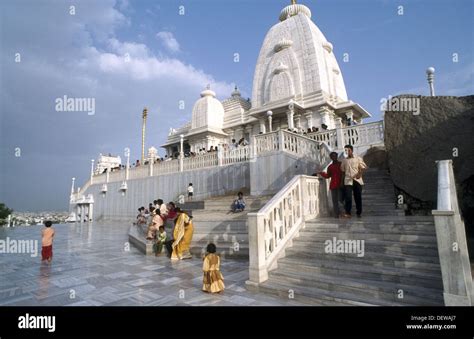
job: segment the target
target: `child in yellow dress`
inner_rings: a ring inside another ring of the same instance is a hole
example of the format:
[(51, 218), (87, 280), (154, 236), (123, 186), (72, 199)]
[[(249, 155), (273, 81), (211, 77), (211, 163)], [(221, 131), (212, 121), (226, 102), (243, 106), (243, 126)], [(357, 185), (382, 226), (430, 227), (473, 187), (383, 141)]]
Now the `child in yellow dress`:
[(216, 253), (216, 248), (215, 244), (211, 243), (207, 247), (207, 254), (204, 259), (203, 266), (203, 270), (204, 274), (203, 279), (203, 291), (211, 293), (219, 293), (223, 291), (225, 287), (223, 280), (224, 279), (220, 271), (220, 258)]

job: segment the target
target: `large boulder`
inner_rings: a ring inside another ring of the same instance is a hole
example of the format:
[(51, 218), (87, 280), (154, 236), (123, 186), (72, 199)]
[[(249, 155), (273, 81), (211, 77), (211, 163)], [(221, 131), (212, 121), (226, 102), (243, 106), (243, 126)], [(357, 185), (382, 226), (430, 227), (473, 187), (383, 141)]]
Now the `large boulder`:
[[(466, 206), (462, 201), (472, 199), (470, 190), (462, 189), (464, 182), (474, 175), (474, 149), (473, 145), (474, 127), (474, 96), (457, 97), (445, 96), (428, 97), (422, 96), (403, 95), (392, 98), (399, 102), (403, 99), (419, 100), (419, 111), (410, 112), (393, 109), (385, 111), (385, 144), (390, 172), (395, 185), (413, 197), (422, 201), (436, 202), (437, 194), (437, 173), (436, 160), (452, 159), (456, 181), (458, 185), (458, 194), (461, 206)], [(466, 218), (467, 212), (464, 208), (463, 214)]]
[(381, 146), (376, 146), (369, 148), (363, 157), (364, 162), (366, 163), (369, 168), (387, 169), (388, 167), (387, 153), (386, 152), (385, 147)]

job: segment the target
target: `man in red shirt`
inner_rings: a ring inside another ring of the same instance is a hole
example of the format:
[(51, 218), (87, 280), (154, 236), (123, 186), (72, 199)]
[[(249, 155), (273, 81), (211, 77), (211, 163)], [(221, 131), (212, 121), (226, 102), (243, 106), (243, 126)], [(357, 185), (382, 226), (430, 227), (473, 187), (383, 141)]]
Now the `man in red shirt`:
[(319, 172), (320, 175), (327, 179), (331, 177), (330, 187), (335, 218), (339, 218), (340, 214), (339, 205), (339, 201), (344, 201), (343, 192), (341, 186), (342, 179), (341, 164), (338, 160), (338, 154), (335, 152), (331, 152), (330, 157), (333, 162), (329, 166), (327, 172)]

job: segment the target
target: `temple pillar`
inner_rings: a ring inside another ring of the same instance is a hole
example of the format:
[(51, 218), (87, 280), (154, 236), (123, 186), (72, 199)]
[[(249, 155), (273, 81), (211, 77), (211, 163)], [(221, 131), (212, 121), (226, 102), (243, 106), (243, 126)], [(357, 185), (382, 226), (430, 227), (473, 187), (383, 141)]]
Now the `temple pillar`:
[(93, 203), (90, 203), (89, 206), (89, 221), (93, 221)]
[(294, 110), (295, 109), (291, 108), (289, 109), (288, 109), (286, 113), (287, 113), (288, 126), (288, 130), (289, 129), (293, 131), (294, 129)]
[(333, 123), (331, 119), (331, 116), (334, 114), (332, 110), (327, 106), (321, 106), (318, 110), (319, 115), (320, 113), (321, 119), (321, 125), (323, 124), (327, 126), (328, 129), (332, 129), (330, 128), (333, 127)]
[(294, 117), (295, 128), (299, 131), (301, 130), (301, 116), (300, 114), (296, 114)]
[(305, 114), (304, 115), (304, 116), (307, 120), (307, 125), (309, 129), (310, 127), (310, 130), (313, 126), (313, 120), (312, 111), (308, 110), (307, 110)]

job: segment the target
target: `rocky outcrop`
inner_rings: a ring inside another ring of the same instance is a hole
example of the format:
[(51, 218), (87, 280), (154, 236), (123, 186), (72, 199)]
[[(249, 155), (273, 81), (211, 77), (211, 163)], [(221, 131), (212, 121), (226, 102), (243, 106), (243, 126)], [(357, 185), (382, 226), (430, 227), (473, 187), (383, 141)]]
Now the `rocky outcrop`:
[(391, 176), (395, 185), (412, 197), (422, 201), (435, 203), (437, 194), (437, 175), (436, 160), (452, 159), (455, 176), (458, 186), (458, 194), (468, 228), (472, 228), (474, 222), (468, 210), (474, 200), (472, 189), (466, 189), (468, 180), (472, 180), (474, 173), (474, 149), (473, 145), (474, 125), (474, 95), (462, 97), (448, 97), (444, 96), (430, 97), (407, 95), (402, 95), (391, 99), (398, 100), (399, 105), (404, 100), (413, 100), (411, 112), (407, 111), (407, 105), (403, 107), (390, 105), (385, 114), (385, 144)]
[(387, 154), (384, 146), (376, 146), (374, 147), (369, 148), (363, 157), (364, 162), (366, 163), (369, 168), (386, 169), (388, 168), (388, 163)]

